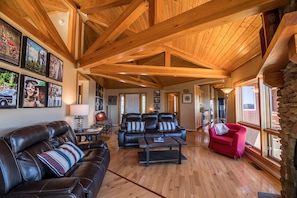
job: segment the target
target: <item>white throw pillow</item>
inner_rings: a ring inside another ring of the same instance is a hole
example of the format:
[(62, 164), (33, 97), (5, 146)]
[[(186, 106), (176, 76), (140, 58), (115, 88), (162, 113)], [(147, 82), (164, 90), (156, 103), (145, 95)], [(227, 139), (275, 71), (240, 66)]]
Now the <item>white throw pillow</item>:
[(127, 122), (127, 132), (142, 132), (146, 131), (144, 129), (145, 123), (143, 122), (138, 122), (134, 121), (132, 122)]
[(218, 123), (214, 125), (215, 129), (217, 135), (223, 135), (227, 133), (228, 133), (229, 129), (224, 123)]
[(159, 131), (161, 132), (168, 131), (172, 131), (176, 130), (176, 127), (174, 122), (159, 122)]

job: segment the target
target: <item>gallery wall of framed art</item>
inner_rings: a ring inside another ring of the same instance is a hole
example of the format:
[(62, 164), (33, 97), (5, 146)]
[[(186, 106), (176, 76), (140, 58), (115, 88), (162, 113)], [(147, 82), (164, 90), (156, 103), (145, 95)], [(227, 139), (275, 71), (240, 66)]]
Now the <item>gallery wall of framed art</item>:
[[(64, 62), (53, 53), (50, 52), (40, 44), (29, 37), (24, 35), (18, 30), (1, 18), (0, 19), (0, 35), (2, 39), (0, 41), (0, 108), (30, 108), (53, 107), (62, 107), (62, 87), (59, 83), (63, 82), (63, 72)], [(12, 71), (16, 67), (12, 67), (11, 70), (1, 67), (1, 61), (20, 68), (26, 70), (26, 71), (19, 70), (19, 72)], [(50, 81), (57, 81), (55, 83)]]

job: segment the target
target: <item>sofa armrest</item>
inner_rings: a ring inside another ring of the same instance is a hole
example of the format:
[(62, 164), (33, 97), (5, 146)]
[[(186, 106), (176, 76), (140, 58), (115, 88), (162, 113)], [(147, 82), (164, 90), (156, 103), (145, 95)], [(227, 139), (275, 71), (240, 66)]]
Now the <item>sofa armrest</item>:
[(94, 141), (90, 141), (78, 142), (77, 145), (80, 149), (85, 150), (95, 148), (103, 148), (108, 149), (108, 145), (102, 140), (92, 140)]
[(236, 132), (233, 137), (233, 147), (237, 149), (237, 150), (239, 149), (243, 149), (245, 146), (246, 135), (246, 131), (245, 130), (241, 130), (237, 132)]
[(80, 179), (76, 177), (61, 177), (59, 178), (54, 178), (31, 182), (26, 182), (14, 188), (9, 194), (10, 196), (25, 194), (29, 194), (38, 195), (38, 197), (56, 197), (54, 198), (61, 197), (83, 197), (85, 196), (83, 190), (83, 189), (80, 183)]
[(123, 147), (124, 145), (125, 137), (124, 137), (126, 132), (128, 131), (125, 129), (119, 129), (118, 132), (118, 145), (119, 147)]
[(181, 132), (182, 134), (181, 138), (185, 141), (186, 141), (186, 129), (181, 126), (176, 126), (176, 130)]

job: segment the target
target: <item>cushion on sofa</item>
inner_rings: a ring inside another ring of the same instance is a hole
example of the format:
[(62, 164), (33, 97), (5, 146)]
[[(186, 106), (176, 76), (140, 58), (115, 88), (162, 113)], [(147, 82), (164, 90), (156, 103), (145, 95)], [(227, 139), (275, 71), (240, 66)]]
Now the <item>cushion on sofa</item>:
[(64, 176), (65, 173), (78, 161), (85, 156), (82, 150), (72, 143), (70, 142), (66, 142), (56, 149), (41, 153), (42, 154), (37, 154), (38, 158), (47, 166), (58, 176)]
[(176, 127), (174, 122), (159, 122), (159, 128), (160, 132), (169, 131), (173, 131), (177, 128)]
[(229, 129), (224, 123), (218, 123), (214, 125), (215, 129), (217, 135), (223, 135), (227, 133), (228, 133)]
[(136, 122), (132, 121), (134, 122), (127, 122), (127, 131), (130, 132), (135, 132), (135, 131), (139, 132), (143, 132), (145, 131), (144, 129), (145, 123), (143, 122)]

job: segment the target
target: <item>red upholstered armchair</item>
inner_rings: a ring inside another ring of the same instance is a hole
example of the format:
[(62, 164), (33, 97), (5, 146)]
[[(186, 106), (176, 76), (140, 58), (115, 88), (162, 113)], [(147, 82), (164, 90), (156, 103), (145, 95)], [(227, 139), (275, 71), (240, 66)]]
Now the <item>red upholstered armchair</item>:
[(246, 128), (240, 125), (231, 123), (226, 123), (225, 125), (229, 128), (228, 132), (222, 135), (217, 135), (216, 129), (215, 126), (211, 127), (209, 130), (209, 139), (210, 137), (209, 144), (208, 148), (214, 151), (234, 158), (235, 159), (241, 158), (243, 155), (245, 151), (245, 150)]

